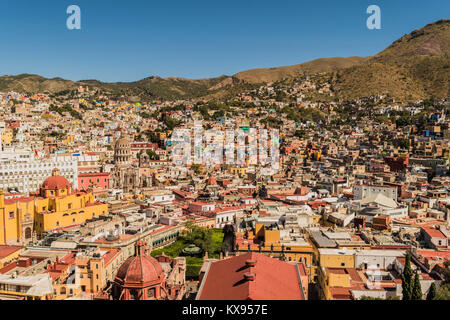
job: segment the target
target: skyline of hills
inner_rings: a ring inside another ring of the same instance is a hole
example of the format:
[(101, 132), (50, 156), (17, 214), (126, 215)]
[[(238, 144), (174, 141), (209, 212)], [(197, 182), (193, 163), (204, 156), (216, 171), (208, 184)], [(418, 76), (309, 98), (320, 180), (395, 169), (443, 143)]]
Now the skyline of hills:
[(434, 22), (401, 37), (376, 55), (369, 57), (345, 57), (321, 58), (296, 65), (245, 70), (231, 76), (225, 75), (213, 78), (197, 79), (189, 79), (174, 77), (164, 78), (152, 76), (134, 82), (103, 82), (96, 80), (84, 80), (76, 81), (66, 80), (58, 77), (49, 79), (39, 75), (27, 74), (0, 76), (0, 91), (13, 91), (33, 93), (40, 92), (52, 93), (74, 89), (81, 85), (87, 85), (110, 92), (117, 95), (136, 96), (143, 100), (158, 98), (166, 100), (212, 97), (220, 98), (232, 93), (241, 92), (257, 85), (305, 75), (323, 73), (329, 77), (337, 97), (344, 99), (351, 99), (383, 93), (388, 93), (395, 99), (414, 100), (432, 97), (441, 98), (450, 96), (450, 60), (449, 56), (450, 46), (450, 20), (446, 19)]

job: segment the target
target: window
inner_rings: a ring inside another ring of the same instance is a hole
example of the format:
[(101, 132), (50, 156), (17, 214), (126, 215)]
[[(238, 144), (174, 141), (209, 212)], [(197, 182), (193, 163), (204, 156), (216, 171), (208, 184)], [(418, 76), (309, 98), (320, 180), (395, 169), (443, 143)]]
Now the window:
[(342, 267), (345, 267), (345, 263), (343, 261), (341, 264)]
[(133, 289), (134, 290), (131, 290), (130, 294), (132, 299), (135, 300), (139, 300), (139, 295), (137, 290)]
[(72, 208), (72, 204), (70, 202), (68, 205), (68, 209), (71, 209)]
[(59, 221), (57, 221), (56, 224), (56, 226), (59, 226)]
[(15, 214), (14, 216), (14, 211), (10, 211), (9, 214), (9, 219), (14, 219), (14, 218)]

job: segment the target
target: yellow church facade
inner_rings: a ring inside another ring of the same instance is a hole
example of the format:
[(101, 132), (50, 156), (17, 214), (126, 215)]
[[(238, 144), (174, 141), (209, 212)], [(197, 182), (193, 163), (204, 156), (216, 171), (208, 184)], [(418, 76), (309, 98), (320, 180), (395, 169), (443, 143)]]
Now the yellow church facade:
[(41, 186), (39, 193), (26, 197), (14, 199), (5, 199), (4, 193), (0, 189), (0, 244), (15, 244), (19, 243), (24, 244), (32, 241), (34, 235), (38, 236), (47, 231), (83, 223), (87, 220), (97, 216), (108, 214), (108, 206), (104, 203), (96, 202), (92, 192), (80, 192), (76, 190), (72, 190), (72, 186), (64, 177), (60, 176), (57, 169), (54, 169), (52, 177), (47, 178)]

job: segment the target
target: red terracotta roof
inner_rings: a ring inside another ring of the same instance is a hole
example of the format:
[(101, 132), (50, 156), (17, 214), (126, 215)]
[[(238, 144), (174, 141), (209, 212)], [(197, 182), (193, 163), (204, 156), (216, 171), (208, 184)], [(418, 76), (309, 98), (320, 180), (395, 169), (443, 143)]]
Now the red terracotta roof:
[(32, 196), (30, 197), (22, 197), (7, 199), (4, 200), (5, 204), (8, 205), (20, 202), (27, 202), (32, 201), (36, 198)]
[(442, 258), (446, 260), (450, 260), (450, 252), (441, 251), (427, 250), (417, 250), (417, 254), (418, 253), (424, 258), (435, 259), (438, 257)]
[(422, 228), (430, 237), (435, 238), (439, 238), (446, 239), (447, 237), (438, 229), (437, 229), (430, 227), (422, 227)]
[(23, 246), (5, 245), (0, 245), (0, 258), (3, 258), (8, 256), (13, 253), (17, 251), (19, 251), (23, 249)]
[[(255, 300), (304, 300), (296, 265), (292, 264), (268, 257), (258, 253), (249, 253), (211, 263), (207, 272), (204, 277), (199, 294), (199, 300), (244, 300), (248, 299)], [(250, 260), (255, 262), (254, 266), (247, 266), (245, 262)], [(249, 280), (244, 277), (254, 276), (254, 280)]]
[(78, 175), (79, 179), (80, 177), (84, 177), (101, 176), (109, 176), (109, 173), (107, 172), (95, 172), (91, 173), (92, 172), (88, 173), (79, 173)]

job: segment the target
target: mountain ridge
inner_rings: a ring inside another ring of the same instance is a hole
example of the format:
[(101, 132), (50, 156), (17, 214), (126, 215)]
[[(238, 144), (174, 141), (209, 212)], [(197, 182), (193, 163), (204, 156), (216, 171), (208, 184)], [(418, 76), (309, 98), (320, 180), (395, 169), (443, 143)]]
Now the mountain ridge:
[(242, 71), (231, 76), (225, 75), (211, 78), (189, 79), (178, 77), (168, 77), (150, 76), (136, 81), (126, 82), (103, 82), (95, 79), (75, 81), (63, 79), (59, 77), (49, 78), (31, 74), (7, 75), (0, 77), (0, 91), (13, 91), (33, 93), (42, 92), (52, 93), (75, 89), (81, 85), (86, 85), (112, 92), (117, 95), (127, 95), (136, 96), (144, 100), (159, 98), (167, 100), (199, 98), (206, 97), (222, 97), (230, 93), (242, 91), (264, 83), (276, 82), (284, 79), (321, 73), (328, 74), (337, 97), (344, 99), (350, 99), (382, 93), (386, 93), (398, 99), (412, 100), (430, 97), (448, 97), (450, 88), (450, 20), (442, 19), (415, 30), (399, 38), (386, 48), (372, 57), (343, 57), (321, 58), (294, 65), (269, 68), (259, 68)]

